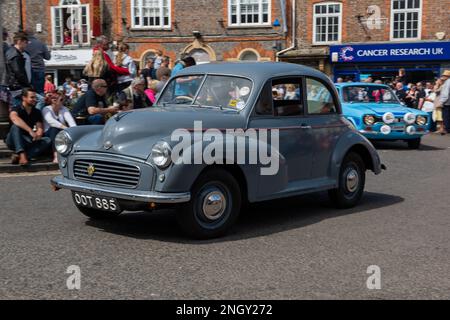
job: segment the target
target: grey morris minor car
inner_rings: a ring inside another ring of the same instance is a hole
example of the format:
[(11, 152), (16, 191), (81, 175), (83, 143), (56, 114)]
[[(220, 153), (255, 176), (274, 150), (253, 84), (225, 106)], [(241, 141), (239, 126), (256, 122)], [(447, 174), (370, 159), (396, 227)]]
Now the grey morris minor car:
[(331, 199), (338, 208), (354, 207), (360, 200), (364, 191), (366, 169), (379, 174), (384, 167), (374, 147), (342, 116), (340, 102), (335, 88), (327, 76), (314, 69), (299, 65), (269, 62), (265, 63), (229, 63), (201, 65), (184, 69), (167, 83), (155, 105), (151, 108), (122, 112), (114, 116), (103, 126), (81, 126), (64, 130), (57, 136), (55, 145), (59, 154), (59, 164), (62, 175), (51, 179), (55, 189), (71, 189), (74, 203), (81, 212), (91, 218), (112, 218), (124, 211), (147, 211), (170, 207), (176, 208), (179, 225), (188, 235), (197, 238), (211, 238), (224, 235), (235, 222), (242, 208), (246, 204), (328, 190)]

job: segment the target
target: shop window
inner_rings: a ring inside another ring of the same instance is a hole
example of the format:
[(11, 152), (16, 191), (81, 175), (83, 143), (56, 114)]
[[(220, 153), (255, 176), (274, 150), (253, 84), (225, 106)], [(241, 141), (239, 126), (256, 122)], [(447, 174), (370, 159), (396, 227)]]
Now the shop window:
[(421, 27), (422, 5), (421, 0), (392, 0), (391, 25), (391, 40), (398, 40), (405, 39), (409, 40), (414, 39), (420, 39), (421, 35), (420, 31)]
[(52, 7), (53, 44), (56, 46), (69, 46), (90, 45), (90, 38), (89, 5), (81, 5), (79, 0), (62, 0), (59, 6)]
[(152, 28), (159, 29), (170, 28), (170, 0), (131, 0), (132, 18), (132, 28)]
[(257, 53), (251, 50), (246, 50), (248, 51), (244, 51), (239, 57), (239, 60), (244, 61), (258, 61), (259, 59)]
[(341, 41), (342, 15), (342, 3), (321, 3), (319, 4), (315, 4), (313, 9), (314, 14), (313, 21), (313, 43), (317, 44), (334, 43)]
[(228, 0), (229, 12), (229, 26), (241, 26), (264, 25), (270, 25), (270, 19), (271, 5), (270, 0)]
[(307, 90), (307, 94), (308, 114), (328, 114), (337, 112), (335, 103), (331, 91), (321, 82), (315, 79), (307, 78), (306, 82)]

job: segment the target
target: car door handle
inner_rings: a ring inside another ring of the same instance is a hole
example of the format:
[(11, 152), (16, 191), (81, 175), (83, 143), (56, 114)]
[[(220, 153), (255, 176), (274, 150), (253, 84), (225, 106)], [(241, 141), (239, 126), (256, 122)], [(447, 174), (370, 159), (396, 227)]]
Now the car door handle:
[(302, 129), (308, 130), (313, 128), (312, 127), (312, 126), (304, 124), (303, 124), (299, 127)]

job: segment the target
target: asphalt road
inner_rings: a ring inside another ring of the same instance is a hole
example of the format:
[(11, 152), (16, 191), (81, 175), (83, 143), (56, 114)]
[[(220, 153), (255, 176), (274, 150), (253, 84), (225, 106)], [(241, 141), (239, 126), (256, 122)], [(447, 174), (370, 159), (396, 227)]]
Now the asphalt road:
[[(389, 170), (378, 176), (369, 173), (363, 203), (354, 209), (341, 211), (331, 208), (324, 193), (261, 204), (246, 212), (228, 237), (212, 241), (190, 241), (183, 237), (175, 224), (173, 212), (168, 211), (152, 214), (124, 214), (114, 221), (93, 222), (81, 215), (73, 205), (69, 191), (51, 192), (49, 185), (50, 176), (28, 176), (0, 177), (0, 299), (259, 299), (427, 299), (450, 298), (450, 188), (450, 137), (427, 136), (421, 150), (409, 151), (403, 143), (377, 144), (380, 154)], [(68, 290), (66, 283), (68, 277), (67, 268), (75, 264), (81, 268), (81, 290)], [(367, 289), (367, 267), (378, 265), (381, 272), (381, 290)]]

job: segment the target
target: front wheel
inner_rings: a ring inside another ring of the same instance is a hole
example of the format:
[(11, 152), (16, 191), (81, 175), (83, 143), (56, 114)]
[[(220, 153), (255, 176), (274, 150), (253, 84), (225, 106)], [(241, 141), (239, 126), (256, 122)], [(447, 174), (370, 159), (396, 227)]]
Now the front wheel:
[(411, 149), (419, 149), (419, 148), (421, 144), (421, 138), (416, 138), (418, 139), (407, 140), (408, 146)]
[(177, 219), (182, 230), (191, 237), (198, 239), (208, 239), (223, 236), (236, 221), (240, 212), (242, 199), (239, 185), (235, 178), (228, 172), (222, 169), (212, 169), (201, 175), (195, 184), (191, 191), (192, 199), (178, 214)]
[(98, 210), (81, 206), (75, 204), (79, 211), (86, 216), (94, 220), (99, 220), (112, 219), (117, 217), (120, 213), (121, 212), (110, 212)]
[(361, 157), (355, 153), (350, 153), (344, 158), (339, 175), (338, 188), (329, 191), (329, 196), (330, 198), (337, 208), (351, 208), (357, 205), (363, 195), (365, 183), (365, 172), (366, 170), (365, 165)]

